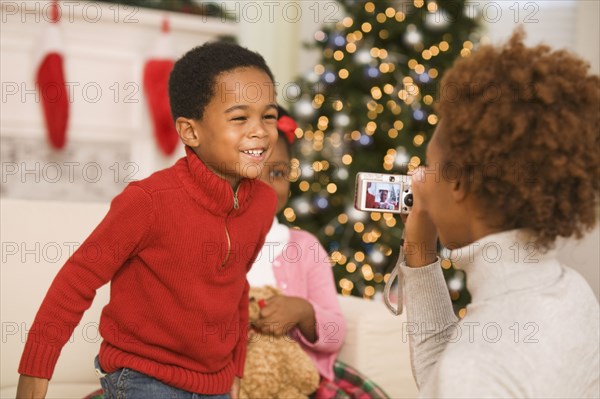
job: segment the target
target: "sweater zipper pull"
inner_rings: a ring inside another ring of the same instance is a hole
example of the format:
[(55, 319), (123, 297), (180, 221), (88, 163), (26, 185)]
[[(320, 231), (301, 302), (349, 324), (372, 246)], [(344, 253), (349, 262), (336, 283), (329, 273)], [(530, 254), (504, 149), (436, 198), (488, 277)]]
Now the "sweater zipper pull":
[(238, 192), (239, 186), (237, 187), (234, 193), (233, 202), (234, 200), (233, 207), (235, 209), (239, 209), (238, 194), (237, 196)]

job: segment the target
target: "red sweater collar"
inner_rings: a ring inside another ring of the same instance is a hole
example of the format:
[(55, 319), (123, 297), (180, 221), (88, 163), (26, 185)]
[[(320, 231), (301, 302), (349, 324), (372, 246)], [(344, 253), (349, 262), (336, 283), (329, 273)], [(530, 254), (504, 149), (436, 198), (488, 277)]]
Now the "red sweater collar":
[[(197, 203), (216, 215), (225, 215), (234, 210), (234, 192), (229, 182), (216, 174), (208, 168), (200, 158), (196, 155), (192, 149), (186, 146), (186, 157), (180, 159), (176, 164), (177, 175), (182, 182), (186, 190), (189, 194)], [(250, 197), (255, 180), (245, 178), (241, 180), (237, 190), (238, 208), (242, 210)]]

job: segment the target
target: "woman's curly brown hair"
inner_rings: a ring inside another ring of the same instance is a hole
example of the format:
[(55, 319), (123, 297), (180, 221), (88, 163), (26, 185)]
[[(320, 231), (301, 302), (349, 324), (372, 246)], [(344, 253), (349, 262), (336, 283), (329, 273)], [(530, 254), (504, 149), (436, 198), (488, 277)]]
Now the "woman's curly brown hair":
[(440, 97), (437, 109), (443, 129), (443, 144), (452, 156), (447, 158), (459, 166), (469, 192), (475, 195), (483, 211), (496, 216), (502, 229), (528, 228), (534, 233), (537, 245), (544, 250), (552, 247), (557, 237), (580, 236), (596, 224), (600, 181), (600, 79), (588, 73), (589, 65), (567, 51), (552, 51), (544, 44), (529, 49), (523, 44), (524, 32), (519, 29), (503, 47), (482, 46), (468, 58), (458, 60), (446, 73), (442, 81)]

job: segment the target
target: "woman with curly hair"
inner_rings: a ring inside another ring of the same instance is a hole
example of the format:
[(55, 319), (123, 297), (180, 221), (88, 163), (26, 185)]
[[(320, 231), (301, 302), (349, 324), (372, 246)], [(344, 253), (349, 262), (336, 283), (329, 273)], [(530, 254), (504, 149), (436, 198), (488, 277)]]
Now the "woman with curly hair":
[[(438, 108), (440, 122), (427, 148), (427, 163), (416, 170), (413, 176), (414, 208), (405, 221), (405, 261), (401, 266), (404, 279), (413, 370), (422, 397), (599, 397), (599, 305), (590, 287), (579, 274), (556, 259), (555, 242), (560, 237), (580, 237), (595, 225), (598, 214), (600, 175), (600, 79), (588, 73), (588, 65), (567, 51), (551, 51), (547, 46), (527, 47), (523, 44), (523, 34), (520, 30), (502, 47), (483, 46), (469, 57), (456, 62), (443, 78)], [(472, 300), (463, 319), (457, 321), (435, 249), (438, 237), (455, 266), (464, 270)]]

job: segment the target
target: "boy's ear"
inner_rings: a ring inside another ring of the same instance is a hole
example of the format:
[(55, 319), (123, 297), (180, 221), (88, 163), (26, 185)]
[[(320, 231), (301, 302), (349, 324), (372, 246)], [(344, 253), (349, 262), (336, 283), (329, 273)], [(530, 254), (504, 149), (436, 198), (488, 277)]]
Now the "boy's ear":
[(178, 117), (175, 122), (177, 132), (180, 138), (185, 145), (195, 148), (200, 145), (200, 137), (197, 124), (195, 120), (188, 118), (182, 117)]

